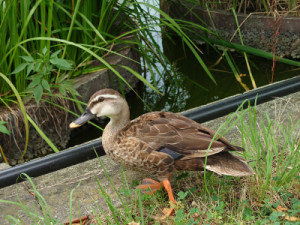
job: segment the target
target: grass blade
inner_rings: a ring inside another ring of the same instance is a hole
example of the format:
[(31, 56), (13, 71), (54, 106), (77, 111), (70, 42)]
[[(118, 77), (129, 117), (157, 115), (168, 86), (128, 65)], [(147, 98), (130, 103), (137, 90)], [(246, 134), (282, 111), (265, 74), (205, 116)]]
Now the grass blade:
[(13, 84), (5, 75), (0, 72), (0, 77), (4, 79), (5, 81), (10, 87), (17, 99), (18, 104), (22, 113), (24, 119), (25, 131), (26, 138), (25, 139), (25, 144), (22, 156), (22, 159), (26, 153), (28, 147), (29, 133), (29, 127), (28, 123), (26, 110), (22, 100), (17, 90)]
[(54, 152), (58, 153), (59, 151), (58, 149), (53, 143), (45, 134), (32, 119), (27, 113), (26, 116), (26, 117), (31, 124), (32, 124), (35, 129), (40, 135), (47, 143), (51, 148)]

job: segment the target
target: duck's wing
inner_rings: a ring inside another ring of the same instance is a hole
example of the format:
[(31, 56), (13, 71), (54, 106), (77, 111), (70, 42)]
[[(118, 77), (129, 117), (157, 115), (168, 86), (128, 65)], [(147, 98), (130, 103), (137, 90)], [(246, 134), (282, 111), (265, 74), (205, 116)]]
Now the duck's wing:
[(127, 156), (123, 158), (127, 160), (133, 156), (129, 163), (133, 164), (140, 160), (141, 161), (138, 166), (146, 168), (150, 171), (154, 168), (159, 168), (162, 174), (172, 172), (174, 167), (178, 170), (203, 170), (206, 166), (206, 169), (220, 174), (238, 176), (252, 175), (253, 172), (250, 166), (240, 157), (232, 155), (227, 151), (242, 151), (243, 148), (232, 145), (223, 137), (215, 137), (215, 132), (187, 118), (177, 114), (164, 112), (154, 112), (145, 114), (133, 121), (125, 128), (120, 132), (119, 139), (122, 146), (130, 144), (126, 149)]
[[(154, 151), (158, 151), (164, 148), (186, 157), (190, 156), (193, 157), (203, 157), (213, 155), (225, 151), (239, 151), (243, 150), (242, 148), (232, 145), (223, 137), (215, 137), (214, 139), (215, 132), (204, 126), (178, 114), (165, 112), (150, 112), (152, 113), (145, 114), (130, 123), (130, 124), (125, 130), (127, 136), (134, 137), (144, 142), (149, 144)], [(212, 142), (213, 137), (214, 141)]]

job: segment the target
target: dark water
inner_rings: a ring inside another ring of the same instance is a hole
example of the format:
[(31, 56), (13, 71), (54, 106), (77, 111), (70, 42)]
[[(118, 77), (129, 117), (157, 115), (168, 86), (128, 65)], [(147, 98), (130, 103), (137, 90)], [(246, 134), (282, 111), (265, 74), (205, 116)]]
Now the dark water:
[[(146, 104), (150, 107), (152, 111), (161, 110), (176, 112), (182, 111), (216, 101), (246, 91), (242, 87), (236, 80), (224, 58), (217, 66), (210, 68), (217, 85), (212, 81), (204, 71), (188, 48), (183, 48), (181, 42), (175, 40), (175, 44), (165, 40), (163, 40), (162, 44), (164, 52), (172, 63), (176, 66), (176, 73), (166, 74), (164, 78), (156, 78), (159, 84), (159, 89), (164, 95), (159, 95), (151, 89), (142, 85), (137, 88), (138, 93)], [(257, 85), (259, 87), (270, 83), (272, 74), (272, 62), (258, 57), (249, 56), (252, 72)], [(68, 145), (71, 146), (100, 137), (102, 132), (90, 125), (86, 125), (83, 127), (75, 130)], [(274, 82), (282, 80), (296, 76), (300, 74), (299, 68), (276, 62)], [(131, 112), (131, 119), (145, 113), (150, 111), (139, 98), (133, 92), (126, 96)], [(234, 60), (238, 67), (240, 74), (248, 74), (242, 77), (242, 81), (252, 90), (252, 85), (248, 73), (244, 57), (240, 54), (232, 53)], [(210, 67), (221, 57), (212, 49), (208, 49), (204, 46), (199, 46), (204, 54), (201, 56), (207, 66)], [(104, 127), (108, 120), (98, 121), (100, 126)]]

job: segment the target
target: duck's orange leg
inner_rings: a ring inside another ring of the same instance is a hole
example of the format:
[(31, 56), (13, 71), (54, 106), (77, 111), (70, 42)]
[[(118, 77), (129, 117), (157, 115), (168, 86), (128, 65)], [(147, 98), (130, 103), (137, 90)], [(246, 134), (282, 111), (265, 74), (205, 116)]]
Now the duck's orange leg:
[(140, 189), (142, 193), (147, 194), (152, 194), (156, 192), (156, 191), (161, 189), (163, 185), (161, 183), (149, 178), (145, 178), (140, 185), (136, 186), (136, 188)]
[(171, 184), (169, 180), (170, 179), (165, 179), (162, 183), (168, 194), (169, 199), (171, 207), (169, 208), (165, 208), (163, 211), (165, 215), (166, 216), (161, 217), (160, 220), (164, 219), (170, 216), (174, 211), (174, 207), (176, 204), (176, 202), (173, 195)]
[[(164, 216), (162, 217), (155, 217), (156, 220), (161, 220), (165, 219), (171, 215), (174, 211), (174, 207), (176, 204), (175, 198), (174, 198), (172, 190), (170, 181), (169, 180), (170, 176), (169, 178), (164, 180), (161, 182), (160, 183), (154, 180), (147, 178), (143, 179), (142, 184), (135, 187), (141, 189), (141, 192), (147, 194), (152, 194), (156, 192), (158, 190), (162, 188), (162, 186), (165, 188), (168, 194), (169, 199), (171, 207), (170, 208), (166, 208), (163, 210)], [(150, 188), (150, 192), (149, 190)]]

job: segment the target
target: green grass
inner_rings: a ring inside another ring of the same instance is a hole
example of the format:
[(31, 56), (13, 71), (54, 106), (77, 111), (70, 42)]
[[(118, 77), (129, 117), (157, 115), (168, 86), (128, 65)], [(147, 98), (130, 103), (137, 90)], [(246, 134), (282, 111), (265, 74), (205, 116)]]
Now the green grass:
[[(158, 32), (156, 28), (163, 25), (175, 31), (191, 49), (210, 77), (214, 80), (210, 72), (206, 67), (199, 55), (197, 47), (180, 28), (176, 22), (157, 8), (148, 4), (128, 1), (119, 2), (115, 0), (107, 2), (87, 1), (76, 0), (72, 6), (72, 1), (33, 1), (17, 3), (16, 1), (8, 1), (2, 0), (0, 4), (0, 69), (1, 73), (0, 80), (0, 104), (11, 110), (11, 105), (18, 104), (22, 111), (26, 129), (22, 131), (26, 137), (23, 156), (26, 152), (29, 134), (28, 121), (25, 112), (24, 104), (33, 98), (38, 105), (40, 101), (48, 101), (57, 96), (66, 98), (69, 93), (75, 103), (77, 93), (73, 88), (72, 78), (97, 70), (88, 66), (94, 59), (102, 63), (101, 69), (109, 70), (119, 78), (121, 90), (124, 94), (123, 85), (127, 85), (138, 95), (135, 91), (119, 72), (119, 68), (125, 69), (148, 87), (160, 94), (159, 87), (161, 90), (162, 81), (172, 83), (172, 89), (180, 86), (174, 68), (161, 50), (154, 37)], [(151, 72), (151, 79), (147, 79), (142, 75), (127, 66), (121, 65), (110, 65), (104, 57), (113, 54), (133, 61), (145, 71)], [(141, 55), (142, 63), (138, 59), (129, 59), (119, 53), (114, 47), (122, 45), (133, 48)], [(157, 12), (157, 15), (148, 14), (142, 4)], [(58, 149), (50, 143), (51, 148), (57, 153)], [(39, 128), (34, 126), (40, 134), (45, 133)], [(42, 135), (47, 142), (52, 143), (48, 138)], [(0, 135), (8, 135), (2, 131), (2, 127)], [(8, 150), (4, 149), (3, 157)], [(37, 120), (32, 122), (35, 124), (39, 124)], [(159, 14), (163, 14), (162, 19)], [(77, 104), (80, 110), (81, 106)]]
[[(105, 68), (110, 70), (118, 76), (122, 77), (105, 62), (105, 55), (114, 54), (121, 55), (113, 47), (123, 44), (134, 47), (142, 58), (142, 69), (150, 71), (154, 86), (149, 81), (145, 82), (138, 73), (132, 73), (153, 89), (157, 89), (157, 77), (165, 77), (165, 71), (171, 71), (176, 76), (175, 70), (161, 50), (154, 37), (158, 33), (157, 28), (162, 26), (167, 27), (181, 37), (183, 41), (191, 50), (210, 78), (214, 81), (213, 77), (200, 57), (200, 51), (197, 47), (183, 31), (176, 21), (158, 8), (148, 3), (132, 1), (125, 1), (121, 3), (115, 0), (111, 1), (75, 1), (73, 6), (72, 1), (48, 2), (40, 1), (17, 4), (16, 2), (2, 0), (0, 4), (0, 16), (1, 20), (0, 27), (0, 71), (12, 82), (20, 94), (28, 94), (32, 92), (29, 80), (33, 80), (37, 73), (49, 84), (45, 86), (38, 85), (34, 93), (40, 96), (43, 91), (53, 92), (52, 86), (62, 84), (58, 81), (73, 78), (92, 69), (87, 66), (96, 59), (103, 63)], [(60, 61), (69, 62), (68, 73), (61, 67), (54, 69), (48, 68), (51, 63), (51, 54), (55, 54)], [(10, 92), (10, 87), (7, 83), (0, 81), (0, 88), (4, 101), (14, 97)], [(146, 8), (151, 8), (153, 13), (149, 14)], [(40, 55), (44, 55), (41, 68)], [(153, 15), (154, 11), (158, 15)]]
[[(176, 214), (166, 220), (166, 224), (299, 224), (300, 214), (300, 195), (299, 191), (300, 183), (300, 145), (299, 141), (300, 133), (300, 120), (294, 121), (290, 119), (283, 121), (279, 119), (271, 120), (267, 114), (263, 117), (257, 119), (257, 113), (255, 107), (249, 107), (248, 109), (240, 110), (230, 115), (225, 123), (220, 126), (219, 133), (223, 134), (237, 126), (242, 136), (242, 144), (247, 150), (243, 155), (249, 162), (256, 174), (252, 176), (239, 178), (226, 176), (221, 177), (208, 171), (204, 173), (198, 172), (179, 172), (173, 175), (171, 180), (175, 197), (178, 203), (175, 208)], [(108, 189), (96, 178), (99, 189), (99, 198), (104, 198), (107, 205), (101, 205), (91, 209), (94, 214), (89, 216), (93, 224), (127, 224), (134, 222), (141, 224), (160, 224), (153, 219), (156, 215), (162, 215), (162, 209), (169, 206), (167, 194), (163, 190), (151, 195), (141, 194), (139, 190), (133, 189), (140, 181), (127, 181), (124, 171), (122, 173), (121, 188), (116, 188), (104, 166), (100, 158), (98, 158), (100, 164), (111, 188), (108, 195)], [(32, 210), (21, 202), (11, 202), (0, 200), (2, 203), (15, 205), (24, 211), (32, 221), (32, 224), (60, 224), (66, 221), (56, 221), (46, 201), (39, 193), (31, 179), (27, 177), (32, 186), (31, 190), (35, 193), (42, 210), (42, 216), (37, 214), (37, 209)], [(17, 217), (7, 214), (6, 219), (16, 224), (22, 224)], [(79, 204), (71, 201), (73, 190), (70, 194), (70, 222), (72, 218), (72, 204)], [(115, 201), (120, 203), (116, 207)]]

